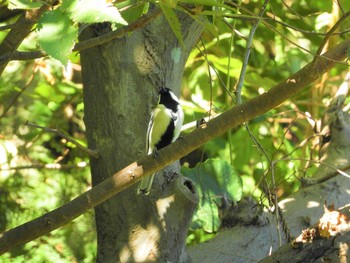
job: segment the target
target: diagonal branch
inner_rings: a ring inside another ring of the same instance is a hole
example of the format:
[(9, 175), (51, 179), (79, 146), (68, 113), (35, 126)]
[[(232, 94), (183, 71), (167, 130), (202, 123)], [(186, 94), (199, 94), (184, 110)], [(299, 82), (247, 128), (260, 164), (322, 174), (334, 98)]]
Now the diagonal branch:
[(63, 138), (75, 145), (81, 150), (87, 154), (88, 156), (93, 157), (97, 159), (99, 158), (99, 156), (98, 152), (88, 148), (84, 146), (74, 139), (68, 135), (61, 131), (57, 129), (54, 129), (38, 125), (27, 121), (25, 124), (26, 125), (32, 127), (41, 129), (47, 132), (50, 132), (56, 134), (62, 138)]
[(15, 51), (11, 54), (12, 53), (8, 53), (2, 56), (0, 56), (0, 63), (11, 60), (32, 60), (43, 57), (48, 56), (44, 51), (38, 50), (40, 51), (26, 51), (28, 52), (22, 51)]
[(4, 253), (19, 245), (23, 244), (50, 232), (60, 227), (76, 218), (90, 209), (100, 204), (108, 199), (139, 181), (143, 176), (147, 176), (159, 170), (223, 133), (276, 107), (284, 101), (298, 93), (336, 65), (336, 61), (341, 61), (346, 57), (347, 51), (350, 44), (350, 39), (347, 39), (331, 49), (321, 57), (317, 57), (310, 63), (296, 73), (267, 92), (229, 110), (208, 122), (205, 126), (198, 128), (180, 140), (159, 151), (155, 160), (152, 156), (147, 156), (131, 164), (88, 191), (62, 206), (44, 215), (29, 222), (23, 224), (0, 235), (0, 254)]

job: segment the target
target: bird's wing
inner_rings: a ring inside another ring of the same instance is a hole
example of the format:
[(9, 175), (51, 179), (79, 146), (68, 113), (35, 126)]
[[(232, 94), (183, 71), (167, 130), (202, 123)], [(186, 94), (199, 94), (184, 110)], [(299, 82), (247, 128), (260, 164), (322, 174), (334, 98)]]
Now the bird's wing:
[(153, 147), (151, 150), (150, 147), (150, 135), (154, 121), (154, 109), (151, 113), (150, 121), (149, 122), (147, 131), (146, 140), (146, 153), (149, 154), (153, 152)]
[(174, 134), (172, 142), (173, 142), (179, 137), (184, 118), (184, 114), (181, 105), (178, 106), (177, 117), (175, 121), (175, 125)]
[(171, 111), (161, 104), (159, 104), (153, 111), (151, 115), (151, 120), (149, 124), (147, 135), (147, 153), (150, 154), (155, 150), (155, 145), (160, 141), (162, 136), (166, 131), (169, 124), (172, 120)]

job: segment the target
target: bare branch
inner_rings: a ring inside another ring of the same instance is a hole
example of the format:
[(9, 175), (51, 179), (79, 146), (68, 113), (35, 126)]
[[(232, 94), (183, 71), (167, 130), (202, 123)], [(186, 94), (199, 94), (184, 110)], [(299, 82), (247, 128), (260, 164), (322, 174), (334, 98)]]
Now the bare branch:
[(0, 9), (0, 22), (3, 22), (20, 14), (21, 13), (25, 12), (22, 10), (17, 9), (13, 10), (8, 9), (8, 7), (6, 6), (1, 6)]
[[(291, 25), (282, 21), (276, 19), (274, 15), (269, 13), (267, 13), (265, 14), (269, 17), (267, 18), (263, 18), (264, 20), (271, 21), (286, 27), (305, 34), (312, 35), (326, 36), (329, 32), (328, 33), (313, 31), (305, 30)], [(334, 32), (329, 35), (341, 35), (350, 32), (350, 29), (348, 29), (338, 32)]]
[(85, 147), (75, 140), (68, 135), (67, 135), (63, 132), (57, 129), (54, 129), (38, 125), (27, 121), (25, 124), (25, 125), (36, 128), (42, 129), (42, 130), (56, 134), (70, 142), (74, 144), (75, 145), (89, 156), (99, 159), (99, 154), (95, 151), (87, 148)]
[[(241, 104), (242, 103), (241, 98), (241, 93), (245, 76), (246, 71), (248, 64), (249, 59), (252, 46), (253, 39), (255, 32), (256, 31), (260, 21), (260, 20), (261, 19), (257, 19), (253, 25), (250, 31), (244, 56), (241, 70), (238, 83), (237, 85), (236, 92), (237, 104)], [(269, 0), (265, 0), (263, 4), (260, 12), (258, 16), (260, 18), (264, 15)]]
[(8, 53), (0, 57), (0, 63), (11, 60), (31, 60), (47, 56), (47, 54), (43, 51), (42, 51), (38, 50), (40, 51), (27, 52), (23, 52), (17, 51), (12, 54)]
[(88, 166), (88, 163), (84, 162), (78, 162), (80, 163), (69, 165), (61, 164), (57, 163), (45, 164), (34, 164), (18, 166), (4, 168), (0, 168), (0, 171), (14, 171), (31, 169), (44, 170), (42, 169), (53, 170), (68, 170), (76, 168), (84, 168)]
[(32, 82), (34, 78), (34, 74), (31, 76), (27, 82), (21, 89), (13, 98), (4, 110), (0, 116), (0, 119), (4, 117), (10, 109), (16, 102), (21, 95), (29, 86)]

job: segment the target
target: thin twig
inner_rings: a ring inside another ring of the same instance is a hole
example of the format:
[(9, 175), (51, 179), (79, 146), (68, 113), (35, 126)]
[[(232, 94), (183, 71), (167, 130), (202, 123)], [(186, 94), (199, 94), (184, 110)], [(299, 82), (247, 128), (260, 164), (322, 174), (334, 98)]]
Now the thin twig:
[(343, 7), (340, 1), (338, 0), (336, 0), (337, 4), (338, 5), (340, 10), (341, 10), (342, 14), (346, 13), (345, 12)]
[(196, 44), (196, 47), (203, 57), (208, 65), (209, 65), (211, 69), (215, 71), (216, 76), (219, 80), (222, 86), (230, 97), (232, 101), (235, 101), (235, 99), (226, 86), (224, 82), (219, 73), (219, 72), (215, 67), (209, 60), (207, 56), (207, 53), (205, 49), (201, 50)]
[(99, 157), (99, 156), (98, 152), (90, 149), (82, 145), (78, 142), (58, 129), (54, 129), (31, 123), (27, 121), (25, 124), (25, 125), (36, 128), (42, 129), (42, 130), (56, 134), (70, 142), (77, 146), (80, 149), (88, 155), (90, 156), (98, 159)]
[(324, 47), (328, 41), (328, 40), (332, 35), (338, 28), (342, 23), (343, 22), (350, 16), (350, 11), (349, 11), (346, 13), (341, 17), (339, 19), (334, 25), (327, 33), (327, 34), (324, 38), (321, 44), (316, 52), (316, 56), (321, 55), (321, 53)]
[[(248, 64), (250, 54), (252, 46), (253, 38), (260, 21), (261, 20), (257, 18), (251, 29), (249, 36), (247, 40), (247, 47), (246, 47), (241, 70), (239, 79), (236, 90), (237, 104), (241, 104), (242, 103), (241, 96), (242, 89), (246, 71)], [(265, 0), (263, 5), (259, 14), (259, 18), (261, 18), (263, 15), (266, 9), (269, 0)]]
[[(0, 116), (0, 119), (4, 117), (10, 109), (16, 102), (21, 95), (29, 86), (32, 82), (34, 78), (34, 74), (32, 74), (27, 82), (22, 88), (13, 98), (11, 101), (4, 110)], [(1, 65), (1, 61), (0, 63)]]
[(282, 4), (291, 12), (295, 15), (302, 21), (304, 21), (304, 17), (292, 8), (284, 1), (282, 1)]
[[(325, 36), (328, 34), (332, 35), (341, 35), (350, 32), (350, 29), (348, 29), (338, 32), (333, 32), (330, 34), (330, 32), (325, 32), (327, 33), (313, 31), (305, 30), (291, 25), (282, 21), (277, 20), (274, 16), (273, 17), (263, 18), (262, 19), (266, 21), (272, 21), (276, 23), (280, 24), (295, 31), (310, 35), (314, 35)], [(267, 12), (267, 16), (269, 16), (269, 15)]]
[[(252, 46), (252, 43), (255, 32), (256, 31), (262, 16), (263, 16), (267, 6), (269, 0), (265, 0), (265, 1), (262, 6), (261, 10), (258, 16), (259, 18), (255, 20), (255, 22), (252, 27), (249, 35), (247, 41), (247, 47), (246, 47), (242, 66), (239, 79), (236, 90), (237, 105), (242, 103), (241, 96), (242, 89), (246, 71)], [(244, 125), (251, 138), (257, 147), (257, 149), (261, 152), (262, 152), (269, 162), (271, 165), (271, 160), (263, 147), (260, 143), (255, 137), (250, 130), (248, 125), (245, 123)], [(274, 205), (277, 210), (279, 210), (278, 205), (274, 204), (273, 200), (269, 199), (271, 195), (269, 193), (265, 193), (269, 200), (270, 206)], [(276, 219), (278, 223), (278, 226), (279, 226), (279, 217), (277, 212), (276, 215)], [(274, 186), (275, 184), (274, 185), (273, 171), (272, 173), (272, 182)], [(278, 228), (279, 238), (281, 237), (279, 227)], [(266, 178), (264, 175), (264, 180), (266, 180)]]
[(346, 171), (350, 169), (350, 165), (347, 165), (343, 167), (339, 168), (336, 167), (328, 163), (324, 162), (320, 160), (311, 160), (308, 158), (289, 158), (284, 157), (274, 161), (274, 165), (275, 167), (278, 162), (287, 161), (303, 161), (321, 165), (325, 166), (331, 169), (335, 170), (321, 177), (317, 178), (309, 178), (301, 177), (303, 178), (295, 177), (301, 182), (304, 187), (308, 186), (322, 183), (339, 175), (339, 174), (348, 178), (350, 178), (349, 174), (344, 171)]
[[(284, 38), (286, 41), (302, 50), (309, 54), (310, 54), (318, 58), (320, 57), (329, 61), (330, 62), (335, 62), (339, 64), (348, 65), (346, 62), (338, 61), (334, 61), (330, 58), (325, 57), (322, 55), (318, 55), (316, 54), (296, 43), (290, 39), (284, 34), (280, 31), (278, 30), (265, 20), (260, 17), (255, 18), (258, 19), (266, 26)], [(241, 10), (253, 16), (255, 14), (249, 10), (241, 6), (240, 5)], [(236, 7), (237, 9), (239, 6), (237, 4), (231, 1), (230, 4)]]
[(73, 53), (75, 51), (80, 51), (94, 47), (98, 46), (111, 41), (111, 40), (121, 38), (141, 27), (142, 27), (151, 22), (156, 18), (162, 13), (160, 8), (155, 8), (155, 9), (126, 26), (116, 30), (107, 33), (97, 37), (88, 39), (84, 41), (77, 43), (73, 49)]
[(67, 170), (77, 168), (84, 168), (88, 166), (89, 164), (85, 162), (79, 162), (76, 164), (68, 165), (55, 163), (47, 164), (34, 164), (18, 166), (14, 166), (2, 168), (0, 166), (0, 171), (13, 171), (30, 169), (43, 170), (41, 169), (56, 170)]
[(205, 44), (202, 37), (200, 37), (200, 40), (202, 44), (203, 48), (203, 54), (205, 54), (204, 56), (207, 63), (207, 66), (209, 78), (210, 92), (210, 96), (209, 100), (210, 102), (208, 116), (210, 121), (210, 119), (212, 114), (213, 98), (213, 81), (210, 68), (211, 67), (210, 62), (207, 58), (207, 54), (208, 54)]
[[(243, 62), (239, 79), (236, 90), (237, 104), (242, 104), (241, 97), (241, 93), (242, 89), (249, 58), (252, 45), (253, 38), (256, 30), (263, 15), (266, 9), (269, 0), (265, 0), (265, 1), (258, 16), (259, 17), (255, 22), (251, 30), (247, 40), (247, 45), (244, 56)], [(274, 188), (273, 200), (271, 200), (271, 194), (265, 193), (269, 201), (270, 206), (274, 206), (276, 210), (277, 229), (279, 234), (279, 241), (281, 245), (281, 232), (279, 227), (282, 222), (283, 231), (289, 241), (290, 237), (291, 239), (290, 232), (284, 230), (288, 228), (284, 220), (282, 212), (278, 205), (278, 201), (277, 196), (275, 193), (276, 190)], [(269, 162), (271, 166), (273, 165), (269, 157), (264, 149), (260, 143), (251, 132), (248, 125), (244, 123), (244, 125), (250, 136), (253, 141), (259, 150), (262, 152)], [(272, 179), (272, 183), (275, 187), (274, 174), (274, 169), (271, 169)], [(266, 178), (264, 175), (264, 181)]]

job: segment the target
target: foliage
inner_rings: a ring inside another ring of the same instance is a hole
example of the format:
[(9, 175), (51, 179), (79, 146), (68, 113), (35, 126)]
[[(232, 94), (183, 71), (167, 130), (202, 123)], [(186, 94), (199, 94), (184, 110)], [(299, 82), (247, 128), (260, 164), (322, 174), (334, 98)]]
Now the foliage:
[(242, 180), (241, 178), (230, 164), (224, 160), (220, 159), (209, 159), (202, 163), (198, 163), (193, 169), (184, 166), (181, 171), (183, 175), (189, 177), (197, 186), (198, 193), (200, 197), (200, 201), (198, 205), (197, 210), (193, 218), (190, 228), (189, 239), (197, 233), (198, 235), (202, 231), (209, 233), (213, 233), (218, 231), (220, 224), (218, 216), (218, 208), (216, 204), (220, 202), (220, 198), (225, 196), (231, 200), (239, 201), (242, 196)]
[[(69, 55), (78, 37), (78, 27), (77, 23), (86, 23), (88, 24), (106, 22), (112, 22), (118, 25), (125, 25), (129, 24), (122, 18), (117, 8), (111, 5), (106, 2), (102, 2), (98, 0), (84, 0), (80, 1), (76, 0), (63, 0), (61, 5), (56, 8), (45, 13), (40, 20), (38, 24), (38, 43), (44, 51), (52, 57), (62, 62), (62, 64), (67, 64)], [(14, 1), (8, 7), (14, 9), (19, 8), (23, 9), (29, 9), (34, 7), (38, 7), (37, 4), (30, 1)]]
[[(84, 128), (82, 120), (81, 85), (64, 78), (63, 68), (56, 63), (42, 60), (34, 63), (22, 63), (14, 62), (8, 67), (2, 82), (2, 87), (6, 87), (8, 92), (1, 93), (2, 101), (11, 101), (6, 99), (14, 96), (20, 89), (24, 90), (16, 105), (12, 107), (1, 120), (0, 160), (1, 164), (0, 189), (1, 193), (0, 204), (1, 215), (0, 226), (2, 231), (10, 229), (44, 214), (67, 202), (81, 193), (85, 192), (91, 185), (89, 171), (86, 166), (88, 159), (74, 145), (70, 144), (55, 134), (50, 134), (25, 125), (26, 121), (49, 127), (58, 128), (68, 132), (78, 140), (84, 139)], [(50, 261), (61, 262), (67, 260), (91, 262), (95, 254), (95, 230), (91, 211), (63, 228), (43, 237), (28, 243), (23, 247), (2, 256), (3, 262), (26, 262), (29, 258), (33, 262), (46, 262)], [(18, 72), (23, 72), (21, 76)]]
[[(49, 133), (24, 124), (28, 121), (46, 127), (59, 128), (83, 144), (85, 140), (83, 118), (82, 90), (79, 63), (79, 54), (71, 52), (79, 36), (78, 23), (110, 22), (115, 30), (138, 19), (152, 5), (159, 5), (178, 39), (182, 43), (181, 27), (175, 12), (186, 12), (203, 25), (204, 31), (196, 49), (192, 50), (183, 77), (182, 97), (187, 123), (206, 117), (212, 117), (223, 112), (236, 104), (236, 88), (240, 73), (249, 32), (261, 7), (261, 1), (237, 1), (240, 3), (212, 0), (200, 1), (194, 0), (149, 2), (139, 1), (120, 1), (114, 5), (93, 0), (75, 1), (64, 0), (41, 17), (35, 29), (22, 43), (19, 50), (23, 51), (44, 50), (50, 57), (25, 62), (11, 61), (0, 79), (0, 193), (0, 230), (7, 230), (43, 214), (65, 203), (91, 187), (87, 166), (88, 158), (77, 147), (54, 133)], [(183, 172), (197, 183), (201, 199), (189, 236), (189, 243), (196, 243), (213, 236), (219, 225), (216, 202), (224, 195), (239, 201), (242, 195), (252, 195), (268, 207), (267, 192), (274, 193), (280, 199), (297, 190), (300, 184), (298, 178), (311, 175), (316, 166), (317, 139), (306, 115), (317, 121), (322, 117), (324, 108), (342, 81), (348, 67), (341, 64), (320, 80), (315, 86), (296, 96), (277, 108), (208, 143), (201, 149), (183, 160), (190, 166), (183, 168)], [(279, 0), (270, 2), (253, 39), (253, 46), (243, 84), (242, 97), (246, 101), (266, 91), (311, 61), (327, 32), (343, 14), (350, 10), (350, 1), (341, 0), (334, 4), (330, 1), (294, 1), (287, 3)], [(61, 229), (55, 231), (3, 256), (1, 261), (25, 262), (29, 259), (33, 262), (92, 262), (96, 252), (92, 211)], [(12, 9), (31, 9), (40, 6), (38, 2), (27, 0), (18, 0), (3, 4)], [(348, 35), (344, 33), (331, 36), (329, 42), (330, 47)], [(345, 19), (337, 31), (342, 32), (349, 26), (349, 19)], [(0, 21), (0, 27), (14, 23), (16, 18)], [(0, 41), (5, 38), (7, 31), (1, 30)], [(217, 172), (217, 167), (226, 172)], [(205, 19), (199, 19), (198, 15), (203, 15)]]
[[(268, 207), (267, 191), (276, 194), (278, 199), (285, 197), (298, 189), (300, 182), (298, 178), (311, 175), (316, 168), (318, 138), (309, 122), (308, 113), (314, 121), (322, 119), (324, 108), (343, 80), (348, 67), (339, 65), (336, 69), (329, 73), (314, 87), (302, 93), (275, 109), (255, 119), (238, 129), (229, 132), (225, 135), (206, 144), (199, 155), (203, 161), (208, 157), (229, 161), (243, 180), (243, 194), (252, 195)], [(201, 40), (197, 45), (197, 49), (193, 50), (187, 64), (183, 81), (183, 96), (186, 103), (186, 122), (197, 120), (206, 116), (215, 116), (235, 105), (236, 101), (235, 93), (241, 69), (247, 38), (252, 25), (251, 19), (245, 17), (259, 13), (260, 5), (252, 1), (241, 5), (240, 12), (215, 1), (206, 1), (208, 6), (203, 8), (201, 12), (209, 15)], [(266, 91), (311, 61), (325, 34), (334, 24), (342, 13), (339, 9), (349, 10), (349, 4), (342, 1), (339, 6), (332, 6), (330, 1), (317, 5), (301, 2), (294, 2), (289, 6), (281, 7), (281, 1), (269, 2), (268, 9), (253, 38), (253, 47), (243, 84), (242, 94), (244, 102)], [(190, 243), (200, 242), (212, 236), (211, 232), (203, 228), (201, 232), (197, 230), (191, 233)], [(337, 35), (330, 38), (332, 45), (342, 40), (341, 36)], [(338, 31), (345, 31), (349, 19)], [(206, 224), (219, 219), (215, 218), (207, 218)], [(217, 207), (212, 201), (211, 207)]]

